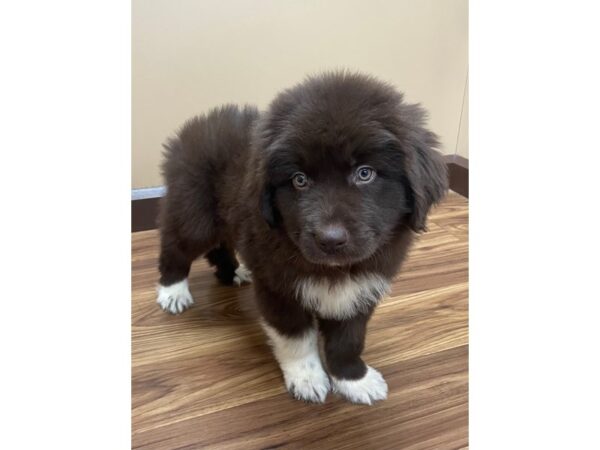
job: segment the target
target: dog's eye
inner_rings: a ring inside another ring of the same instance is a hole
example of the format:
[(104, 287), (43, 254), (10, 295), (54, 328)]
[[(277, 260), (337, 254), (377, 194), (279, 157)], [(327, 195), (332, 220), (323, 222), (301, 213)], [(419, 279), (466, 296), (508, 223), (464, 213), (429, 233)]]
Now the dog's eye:
[(355, 183), (360, 184), (370, 183), (375, 177), (376, 173), (374, 169), (368, 166), (361, 166), (356, 170)]
[(308, 183), (308, 178), (304, 173), (298, 172), (293, 175), (292, 180), (293, 186), (297, 189), (303, 189), (307, 187)]

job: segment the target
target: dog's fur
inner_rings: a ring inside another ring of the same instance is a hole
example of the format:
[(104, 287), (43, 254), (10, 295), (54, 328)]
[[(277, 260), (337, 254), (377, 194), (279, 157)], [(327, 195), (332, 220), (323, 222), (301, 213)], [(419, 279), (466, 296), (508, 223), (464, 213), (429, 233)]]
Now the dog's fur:
[[(367, 323), (378, 301), (385, 295), (406, 254), (415, 232), (424, 231), (429, 208), (442, 198), (447, 188), (446, 170), (435, 135), (423, 127), (425, 114), (421, 106), (404, 103), (402, 95), (389, 85), (360, 74), (338, 72), (312, 77), (278, 95), (264, 114), (253, 107), (224, 106), (187, 122), (175, 137), (167, 142), (164, 169), (168, 192), (161, 205), (161, 240), (159, 302), (163, 308), (177, 314), (193, 302), (186, 281), (192, 261), (203, 254), (216, 269), (216, 276), (226, 284), (247, 280), (236, 259), (236, 250), (251, 271), (264, 329), (270, 339), (290, 393), (301, 399), (322, 402), (330, 388), (354, 402), (369, 403), (386, 397), (388, 388), (380, 374), (361, 360)], [(375, 179), (362, 184), (356, 168), (366, 166), (375, 169)], [(315, 329), (319, 330), (324, 342), (324, 361), (331, 383), (319, 358)], [(293, 179), (301, 171), (307, 178)], [(307, 186), (293, 185), (305, 181)]]

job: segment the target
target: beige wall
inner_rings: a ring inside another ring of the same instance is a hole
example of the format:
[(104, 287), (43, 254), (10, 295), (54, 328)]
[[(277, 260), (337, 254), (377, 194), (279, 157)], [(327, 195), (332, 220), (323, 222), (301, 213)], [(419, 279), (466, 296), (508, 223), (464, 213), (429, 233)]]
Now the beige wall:
[(462, 113), (460, 121), (458, 138), (457, 143), (456, 154), (468, 159), (469, 142), (468, 138), (469, 122), (469, 108), (468, 81), (467, 81), (462, 109)]
[(163, 141), (187, 118), (224, 102), (253, 103), (264, 109), (277, 92), (299, 81), (307, 74), (334, 68), (349, 68), (369, 73), (391, 82), (404, 92), (409, 101), (420, 102), (430, 111), (430, 127), (441, 136), (444, 153), (455, 153), (459, 139), (460, 118), (467, 74), (467, 0), (133, 0), (132, 71), (132, 184), (134, 188), (162, 185), (159, 167)]

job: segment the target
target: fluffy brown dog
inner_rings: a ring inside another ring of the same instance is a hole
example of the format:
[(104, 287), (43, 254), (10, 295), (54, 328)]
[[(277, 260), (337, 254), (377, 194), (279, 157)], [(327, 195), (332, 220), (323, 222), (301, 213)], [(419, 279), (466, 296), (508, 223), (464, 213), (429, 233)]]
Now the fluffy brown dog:
[[(192, 261), (203, 254), (216, 269), (216, 276), (227, 285), (251, 280), (248, 270), (236, 260), (235, 250), (250, 269), (263, 326), (281, 368), (288, 391), (297, 398), (322, 403), (331, 389), (353, 402), (369, 404), (387, 397), (387, 386), (381, 374), (361, 360), (367, 323), (376, 305), (388, 291), (390, 282), (398, 271), (414, 235), (424, 230), (429, 207), (441, 199), (447, 188), (446, 166), (436, 149), (436, 136), (424, 128), (424, 111), (417, 105), (408, 105), (391, 86), (364, 75), (338, 72), (317, 76), (279, 94), (264, 114), (252, 107), (225, 106), (188, 121), (175, 138), (168, 141), (164, 169), (168, 191), (161, 208), (161, 239), (159, 305), (170, 313), (180, 313), (194, 302), (186, 281)], [(324, 365), (318, 349), (318, 330), (324, 341)]]

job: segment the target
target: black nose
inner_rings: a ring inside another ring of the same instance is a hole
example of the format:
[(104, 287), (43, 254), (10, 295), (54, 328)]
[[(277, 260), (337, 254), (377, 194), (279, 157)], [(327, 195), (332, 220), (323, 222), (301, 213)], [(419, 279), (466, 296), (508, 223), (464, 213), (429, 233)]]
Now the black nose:
[(332, 253), (344, 247), (348, 240), (348, 232), (342, 225), (328, 225), (318, 230), (315, 234), (315, 239), (320, 248), (327, 253)]

